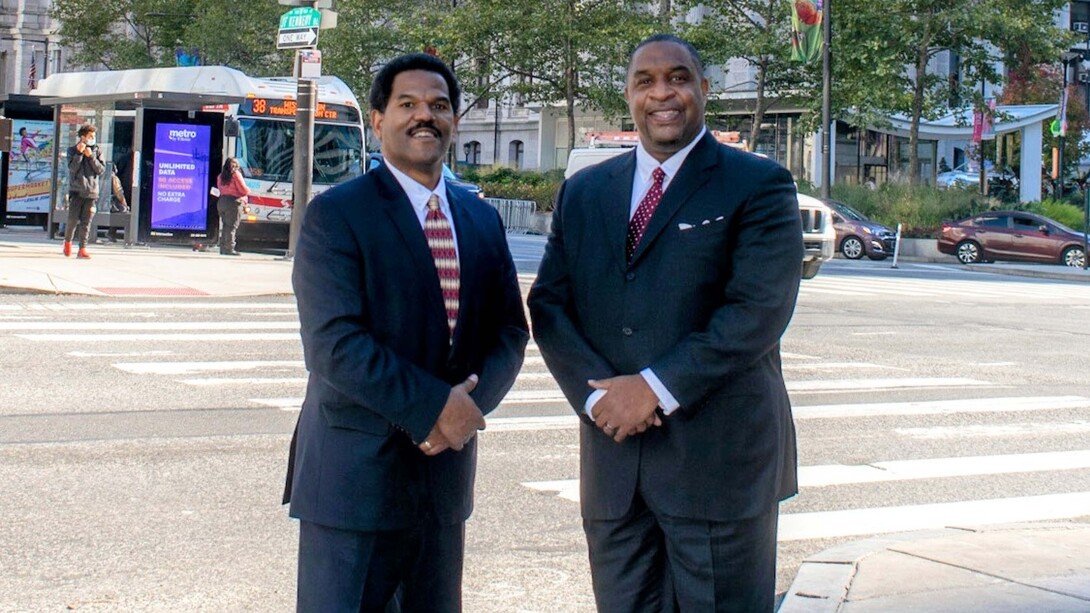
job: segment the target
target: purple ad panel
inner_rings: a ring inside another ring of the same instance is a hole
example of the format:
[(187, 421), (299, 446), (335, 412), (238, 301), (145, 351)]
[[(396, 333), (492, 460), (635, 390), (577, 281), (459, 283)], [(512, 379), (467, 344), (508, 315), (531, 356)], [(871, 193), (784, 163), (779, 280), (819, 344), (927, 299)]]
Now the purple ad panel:
[(152, 198), (150, 219), (152, 231), (185, 231), (208, 232), (208, 200), (211, 126), (161, 123), (156, 126), (152, 181)]

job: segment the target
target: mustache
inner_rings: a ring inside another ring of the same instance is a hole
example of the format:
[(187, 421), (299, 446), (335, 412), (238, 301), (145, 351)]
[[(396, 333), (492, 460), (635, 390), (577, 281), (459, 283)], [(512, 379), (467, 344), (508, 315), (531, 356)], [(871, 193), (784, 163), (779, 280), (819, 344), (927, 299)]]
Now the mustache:
[(441, 135), (440, 131), (433, 122), (429, 121), (420, 122), (411, 127), (408, 131), (409, 134), (411, 134), (418, 130), (422, 128), (430, 130), (437, 136)]

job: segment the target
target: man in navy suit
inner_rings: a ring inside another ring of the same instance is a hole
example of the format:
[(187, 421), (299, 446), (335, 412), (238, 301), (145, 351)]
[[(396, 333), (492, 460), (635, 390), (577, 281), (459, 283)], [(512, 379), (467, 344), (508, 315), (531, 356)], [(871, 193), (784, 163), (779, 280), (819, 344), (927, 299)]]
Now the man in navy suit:
[(795, 434), (781, 367), (779, 341), (791, 317), (797, 296), (803, 251), (795, 188), (789, 172), (770, 160), (718, 144), (703, 124), (708, 85), (699, 55), (689, 43), (670, 35), (656, 35), (639, 44), (630, 59), (624, 93), (640, 137), (637, 149), (581, 171), (562, 184), (543, 261), (529, 298), (534, 334), (546, 363), (581, 419), (581, 506), (599, 612), (770, 612), (774, 606), (778, 502), (797, 492)]
[(456, 126), (460, 89), (450, 68), (434, 56), (415, 54), (395, 58), (378, 73), (369, 96), (371, 128), (382, 143), (384, 165), (320, 195), (309, 205), (296, 253), (293, 278), (309, 380), (290, 455), (285, 501), (300, 524), (297, 610), (301, 612), (382, 612), (397, 590), (400, 612), (461, 612), (461, 587), (465, 521), (472, 511), (477, 431), (513, 384), (529, 336), (517, 278), (500, 217), (491, 206), (442, 180), (442, 164)]

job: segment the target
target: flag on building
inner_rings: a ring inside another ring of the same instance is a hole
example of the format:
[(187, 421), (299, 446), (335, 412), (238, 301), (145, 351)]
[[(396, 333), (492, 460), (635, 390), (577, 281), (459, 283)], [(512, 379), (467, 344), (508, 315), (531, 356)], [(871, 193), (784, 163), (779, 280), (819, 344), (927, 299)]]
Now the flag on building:
[(822, 13), (824, 0), (789, 0), (792, 4), (792, 59), (799, 62), (808, 63), (819, 57), (822, 52), (823, 39), (822, 24)]
[(36, 64), (36, 52), (32, 51), (31, 56), (30, 65), (28, 75), (28, 90), (33, 90), (36, 86), (37, 73)]

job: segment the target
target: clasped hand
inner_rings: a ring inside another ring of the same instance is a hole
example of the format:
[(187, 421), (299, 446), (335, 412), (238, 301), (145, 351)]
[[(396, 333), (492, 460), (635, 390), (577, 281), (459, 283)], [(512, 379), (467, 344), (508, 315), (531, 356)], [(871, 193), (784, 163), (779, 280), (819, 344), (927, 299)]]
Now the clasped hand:
[(605, 391), (592, 408), (595, 424), (618, 443), (635, 434), (643, 433), (652, 426), (661, 426), (662, 422), (655, 410), (659, 402), (658, 398), (642, 376), (638, 374), (614, 377), (602, 380), (589, 380), (588, 383), (592, 388)]
[(478, 382), (478, 375), (470, 375), (465, 381), (452, 387), (445, 405), (433, 429), (419, 446), (420, 450), (428, 456), (434, 456), (448, 449), (460, 451), (477, 432), (485, 428), (485, 421), (483, 415), (469, 394), (474, 390)]

